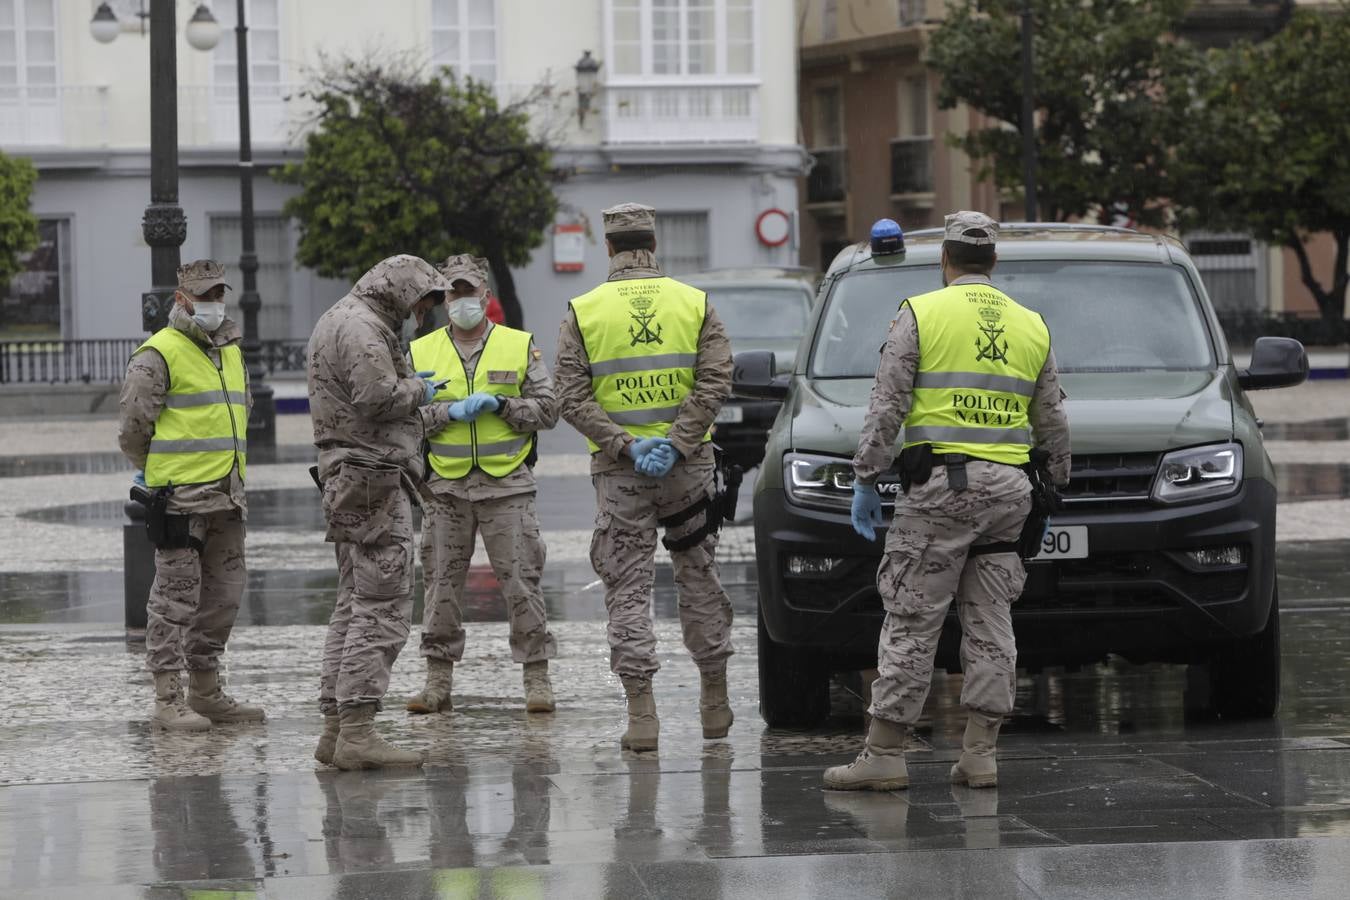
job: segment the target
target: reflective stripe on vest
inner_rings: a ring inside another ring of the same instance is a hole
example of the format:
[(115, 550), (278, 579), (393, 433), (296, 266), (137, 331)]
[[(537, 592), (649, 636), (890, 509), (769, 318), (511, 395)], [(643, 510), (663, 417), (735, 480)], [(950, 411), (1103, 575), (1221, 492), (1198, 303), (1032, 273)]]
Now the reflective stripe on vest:
[(929, 443), (935, 453), (958, 453), (1016, 466), (1027, 462), (1032, 439), (1028, 414), (1037, 379), (1050, 350), (1050, 337), (1042, 318), (988, 284), (959, 284), (906, 300), (915, 316), (919, 334), (920, 360), (913, 395), (913, 406), (903, 428), (904, 447)]
[[(589, 360), (593, 395), (612, 420), (637, 438), (667, 435), (682, 402), (693, 388), (699, 339), (706, 311), (705, 292), (666, 277), (610, 281), (570, 301)], [(600, 448), (588, 438), (587, 443), (592, 453)], [(711, 440), (711, 433), (704, 435), (703, 441)]]
[[(413, 341), (410, 348), (415, 371), (433, 370), (439, 379), (449, 379), (433, 400), (451, 402), (463, 399), (473, 393), (486, 393), (509, 397), (518, 397), (525, 380), (530, 358), (531, 333), (493, 324), (477, 361), (472, 386), (468, 382), (466, 369), (449, 333), (449, 326)], [(430, 465), (442, 478), (457, 479), (466, 476), (475, 465), (494, 477), (505, 476), (520, 466), (529, 454), (535, 435), (516, 431), (495, 413), (485, 411), (472, 423), (454, 421), (428, 438)]]
[(225, 477), (237, 463), (242, 480), (246, 467), (247, 411), (246, 381), (242, 353), (235, 343), (219, 348), (221, 368), (217, 369), (208, 352), (181, 331), (168, 326), (149, 338), (132, 356), (152, 348), (164, 358), (169, 372), (169, 388), (164, 407), (158, 416), (145, 467), (146, 484), (151, 487), (210, 483)]

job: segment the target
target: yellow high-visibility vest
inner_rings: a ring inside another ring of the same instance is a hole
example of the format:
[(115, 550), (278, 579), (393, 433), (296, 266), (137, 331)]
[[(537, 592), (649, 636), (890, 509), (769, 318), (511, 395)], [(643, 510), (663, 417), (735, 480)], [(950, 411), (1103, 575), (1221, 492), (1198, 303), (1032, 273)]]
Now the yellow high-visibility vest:
[(157, 417), (145, 468), (145, 480), (149, 487), (211, 483), (225, 477), (237, 462), (241, 480), (245, 475), (247, 431), (247, 383), (242, 354), (236, 343), (221, 347), (219, 370), (205, 349), (177, 328), (164, 327), (134, 351), (133, 356), (152, 348), (164, 358), (169, 372), (169, 388), (165, 405)]
[[(478, 360), (472, 385), (468, 380), (466, 370), (447, 327), (413, 341), (410, 347), (414, 369), (418, 371), (432, 370), (441, 378), (450, 380), (435, 394), (434, 401), (458, 401), (474, 393), (487, 393), (507, 397), (519, 397), (525, 380), (530, 358), (531, 333), (495, 324), (490, 330)], [(494, 477), (506, 476), (525, 461), (533, 444), (535, 434), (518, 432), (495, 412), (484, 412), (473, 422), (451, 421), (449, 425), (429, 437), (429, 460), (434, 471), (446, 479), (463, 478), (475, 465)]]
[(913, 406), (903, 426), (904, 447), (928, 442), (936, 454), (964, 454), (995, 462), (1019, 466), (1028, 462), (1031, 440), (1028, 413), (1037, 379), (1050, 351), (1050, 335), (1043, 319), (989, 284), (957, 284), (905, 301), (914, 313), (919, 332), (920, 360), (913, 393)]
[[(681, 403), (693, 388), (699, 339), (706, 311), (706, 293), (665, 276), (608, 282), (570, 302), (589, 358), (593, 395), (612, 420), (637, 438), (667, 435)], [(588, 438), (587, 443), (593, 453), (600, 448)], [(702, 440), (712, 440), (709, 432)]]

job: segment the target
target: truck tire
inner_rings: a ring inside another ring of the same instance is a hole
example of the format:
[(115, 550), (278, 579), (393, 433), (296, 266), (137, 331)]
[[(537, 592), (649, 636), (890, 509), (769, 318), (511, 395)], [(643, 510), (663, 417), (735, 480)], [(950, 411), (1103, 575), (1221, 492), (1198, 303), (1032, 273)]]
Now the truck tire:
[(1237, 640), (1217, 653), (1210, 663), (1210, 705), (1224, 719), (1273, 718), (1279, 710), (1281, 687), (1281, 660), (1278, 591), (1272, 593), (1269, 617), (1264, 628), (1253, 636)]
[(760, 713), (767, 725), (776, 728), (810, 728), (823, 723), (828, 717), (830, 709), (828, 668), (818, 656), (810, 651), (778, 644), (769, 637), (762, 617), (758, 615), (758, 658)]

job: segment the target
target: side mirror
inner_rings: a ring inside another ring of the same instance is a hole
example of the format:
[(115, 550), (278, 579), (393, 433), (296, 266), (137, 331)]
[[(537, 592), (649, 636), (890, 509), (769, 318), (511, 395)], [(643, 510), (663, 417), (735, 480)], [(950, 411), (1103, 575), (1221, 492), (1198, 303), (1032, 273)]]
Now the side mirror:
[(1255, 342), (1249, 367), (1238, 372), (1238, 381), (1243, 390), (1260, 390), (1295, 386), (1305, 381), (1309, 373), (1309, 363), (1305, 349), (1299, 341), (1283, 337), (1260, 337)]
[(732, 390), (734, 395), (745, 397), (781, 400), (787, 397), (791, 375), (787, 374), (775, 375), (775, 355), (772, 351), (754, 350), (734, 354)]

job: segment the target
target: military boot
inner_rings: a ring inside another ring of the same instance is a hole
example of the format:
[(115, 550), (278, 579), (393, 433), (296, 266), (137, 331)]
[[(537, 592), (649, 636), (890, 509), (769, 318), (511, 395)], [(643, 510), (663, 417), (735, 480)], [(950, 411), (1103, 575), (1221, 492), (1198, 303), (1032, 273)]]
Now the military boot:
[(408, 700), (405, 706), (407, 711), (419, 714), (426, 714), (452, 710), (452, 693), (453, 662), (430, 657), (428, 657), (426, 683), (423, 690)]
[(963, 740), (963, 751), (958, 761), (951, 770), (950, 776), (952, 783), (965, 784), (972, 788), (988, 788), (997, 786), (997, 771), (995, 751), (1001, 718), (970, 710)]
[(727, 694), (726, 668), (724, 663), (718, 670), (700, 672), (700, 712), (704, 739), (718, 739), (726, 737), (734, 720), (734, 716), (730, 707)]
[(555, 702), (548, 670), (547, 659), (535, 662), (525, 663), (523, 669), (523, 678), (527, 713), (550, 713), (555, 711)]
[(621, 748), (636, 751), (655, 751), (658, 746), (659, 725), (652, 688), (652, 683), (650, 677), (620, 676), (626, 694), (629, 719), (628, 727), (621, 739)]
[(332, 764), (343, 770), (351, 770), (400, 766), (422, 766), (424, 759), (420, 752), (407, 751), (391, 746), (376, 734), (373, 723), (376, 715), (376, 704), (370, 703), (345, 709), (340, 712), (340, 727)]
[(322, 764), (332, 766), (340, 725), (340, 717), (336, 714), (324, 716), (324, 729), (314, 753), (314, 758)]
[(873, 717), (863, 751), (852, 764), (828, 768), (824, 774), (825, 787), (838, 790), (863, 790), (886, 791), (905, 789), (909, 783), (904, 748), (908, 727)]
[(242, 704), (224, 692), (216, 670), (212, 670), (190, 671), (188, 703), (192, 710), (209, 719), (212, 724), (227, 724), (264, 721), (265, 712), (259, 707)]
[(202, 731), (209, 730), (211, 726), (210, 720), (192, 710), (185, 701), (180, 673), (176, 671), (154, 673), (156, 696), (153, 723), (168, 730), (181, 731)]

